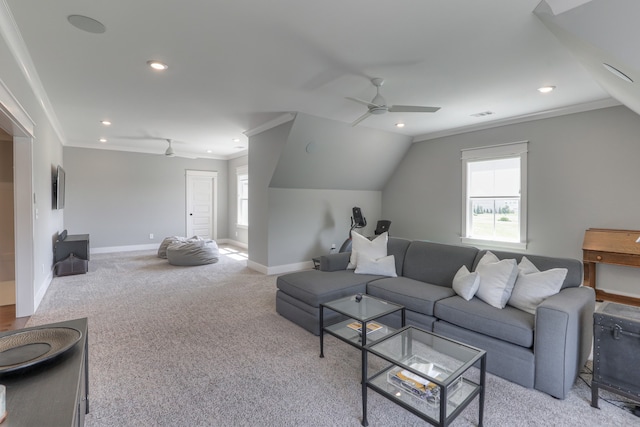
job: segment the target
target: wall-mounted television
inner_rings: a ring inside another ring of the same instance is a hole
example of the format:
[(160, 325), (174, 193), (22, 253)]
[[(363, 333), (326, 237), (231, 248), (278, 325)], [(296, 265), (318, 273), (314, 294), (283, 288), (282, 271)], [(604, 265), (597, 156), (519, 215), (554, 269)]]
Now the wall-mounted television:
[(63, 209), (65, 205), (65, 181), (66, 175), (64, 170), (61, 166), (57, 166), (54, 174), (53, 181), (53, 192), (52, 199), (53, 209)]

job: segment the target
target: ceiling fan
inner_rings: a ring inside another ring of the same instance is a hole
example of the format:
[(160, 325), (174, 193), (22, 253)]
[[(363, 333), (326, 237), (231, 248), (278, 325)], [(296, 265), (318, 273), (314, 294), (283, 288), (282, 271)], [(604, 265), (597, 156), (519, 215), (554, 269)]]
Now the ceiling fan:
[(166, 140), (168, 143), (168, 147), (165, 152), (165, 156), (170, 157), (175, 157), (175, 153), (172, 147), (172, 140), (170, 139), (166, 139)]
[(432, 113), (438, 111), (440, 107), (419, 106), (399, 105), (394, 105), (388, 106), (385, 100), (380, 93), (380, 88), (384, 83), (384, 79), (380, 78), (374, 78), (370, 80), (376, 88), (376, 96), (369, 102), (357, 98), (347, 97), (346, 99), (368, 106), (368, 111), (354, 121), (351, 126), (355, 126), (359, 123), (371, 115), (380, 115), (389, 112), (415, 112)]

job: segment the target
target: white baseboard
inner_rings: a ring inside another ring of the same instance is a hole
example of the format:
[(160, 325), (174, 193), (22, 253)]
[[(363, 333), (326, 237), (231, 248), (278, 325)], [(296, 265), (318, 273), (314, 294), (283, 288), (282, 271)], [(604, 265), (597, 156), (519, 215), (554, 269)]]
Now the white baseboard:
[(117, 246), (109, 247), (91, 248), (90, 251), (91, 254), (97, 254), (118, 252), (122, 252), (144, 250), (158, 250), (160, 243), (153, 243), (151, 244), (139, 245)]
[(268, 267), (250, 260), (249, 259), (247, 266), (252, 269), (266, 275), (276, 275), (288, 273), (298, 271), (307, 270), (313, 268), (313, 261), (307, 261), (298, 263), (276, 266)]
[(53, 279), (53, 270), (50, 270), (48, 274), (43, 281), (42, 285), (39, 288), (37, 292), (34, 296), (34, 314), (37, 309), (50, 285)]
[(231, 239), (219, 239), (215, 241), (219, 244), (227, 244), (245, 249), (248, 249), (248, 244), (243, 242), (238, 241)]
[[(313, 262), (311, 261), (268, 267), (250, 260), (247, 260), (247, 266), (251, 269), (266, 275), (277, 275), (292, 272), (310, 269), (313, 268)], [(91, 248), (91, 254), (98, 254), (118, 252), (136, 251), (141, 250), (158, 250), (159, 244), (154, 244), (137, 245)], [(215, 241), (219, 244), (228, 244), (244, 248), (248, 248), (247, 244), (229, 239), (219, 239)]]
[[(160, 243), (152, 243), (150, 244), (137, 245), (117, 246), (107, 247), (91, 248), (90, 251), (91, 254), (98, 254), (119, 252), (123, 252), (145, 250), (158, 250)], [(219, 239), (215, 241), (219, 244), (228, 244), (247, 249), (248, 245), (244, 243), (230, 239)]]

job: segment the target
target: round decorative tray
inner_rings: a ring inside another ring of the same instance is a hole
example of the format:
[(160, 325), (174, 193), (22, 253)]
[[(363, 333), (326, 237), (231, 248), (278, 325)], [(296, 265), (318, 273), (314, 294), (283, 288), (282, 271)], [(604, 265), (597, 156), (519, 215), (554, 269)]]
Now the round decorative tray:
[(82, 333), (76, 329), (65, 327), (48, 328), (34, 329), (26, 331), (18, 331), (0, 338), (0, 374), (13, 371), (31, 366), (51, 359), (63, 353), (75, 345), (82, 338)]

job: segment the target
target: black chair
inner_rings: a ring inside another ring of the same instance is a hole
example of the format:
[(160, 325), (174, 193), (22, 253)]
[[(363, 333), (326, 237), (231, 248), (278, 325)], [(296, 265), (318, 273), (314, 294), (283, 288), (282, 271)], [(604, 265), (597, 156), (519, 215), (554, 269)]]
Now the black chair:
[(391, 221), (387, 220), (380, 220), (377, 222), (377, 226), (374, 232), (376, 234), (374, 235), (379, 235), (385, 232), (388, 232), (391, 224)]

